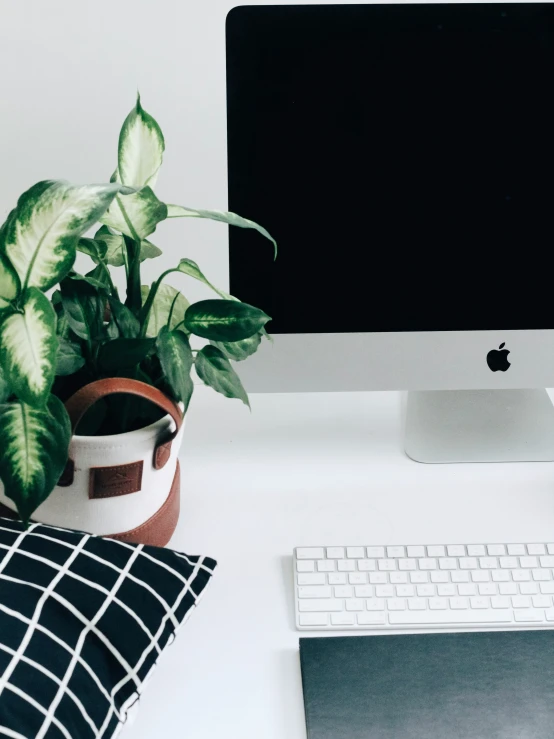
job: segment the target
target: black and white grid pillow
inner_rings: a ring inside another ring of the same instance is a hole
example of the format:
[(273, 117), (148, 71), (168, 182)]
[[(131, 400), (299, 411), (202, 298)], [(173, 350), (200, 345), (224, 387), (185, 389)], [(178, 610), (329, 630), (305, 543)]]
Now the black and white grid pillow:
[(20, 522), (0, 518), (0, 735), (17, 739), (107, 739), (114, 736), (126, 719), (128, 710), (140, 697), (144, 683), (163, 650), (173, 641), (176, 631), (193, 610), (213, 573), (217, 562), (207, 557), (185, 555), (166, 549), (125, 543), (34, 523), (26, 531)]

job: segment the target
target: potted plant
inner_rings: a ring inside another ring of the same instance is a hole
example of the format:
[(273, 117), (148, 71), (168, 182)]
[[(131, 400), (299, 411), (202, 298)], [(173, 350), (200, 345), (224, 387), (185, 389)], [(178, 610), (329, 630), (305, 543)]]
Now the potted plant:
[[(138, 99), (123, 124), (119, 137), (117, 167), (108, 184), (76, 186), (60, 181), (40, 181), (24, 193), (0, 229), (0, 481), (0, 503), (28, 522), (34, 513), (39, 520), (103, 534), (121, 533), (123, 538), (159, 543), (167, 542), (178, 517), (178, 450), (184, 418), (193, 392), (192, 367), (203, 382), (229, 398), (237, 398), (248, 404), (248, 397), (232, 364), (254, 354), (263, 338), (268, 317), (263, 311), (241, 302), (211, 284), (194, 261), (184, 258), (147, 287), (141, 283), (141, 263), (162, 253), (149, 239), (160, 222), (167, 219), (206, 218), (257, 230), (276, 245), (269, 233), (256, 223), (228, 212), (197, 210), (160, 202), (154, 191), (165, 148), (162, 130)], [(218, 297), (189, 304), (184, 294), (164, 281), (173, 272), (205, 283)], [(83, 275), (73, 269), (78, 250), (92, 259), (92, 269)], [(125, 271), (125, 294), (120, 296), (113, 270)], [(195, 336), (210, 342), (195, 347)], [(93, 237), (84, 237), (97, 224)]]

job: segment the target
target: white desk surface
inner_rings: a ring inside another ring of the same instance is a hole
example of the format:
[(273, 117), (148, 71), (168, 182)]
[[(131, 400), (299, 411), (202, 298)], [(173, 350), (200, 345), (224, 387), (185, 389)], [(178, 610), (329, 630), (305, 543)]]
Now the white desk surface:
[(202, 602), (161, 660), (143, 696), (135, 723), (122, 733), (126, 739), (306, 739), (298, 651), (299, 632), (294, 627), (291, 553), (294, 546), (325, 544), (437, 543), (552, 540), (554, 536), (554, 465), (547, 463), (468, 465), (420, 465), (409, 460), (401, 450), (401, 393), (253, 395), (251, 415), (239, 401), (226, 400), (204, 387), (196, 389), (187, 421), (182, 458), (181, 522), (169, 546), (194, 554), (201, 553), (215, 557), (220, 564)]

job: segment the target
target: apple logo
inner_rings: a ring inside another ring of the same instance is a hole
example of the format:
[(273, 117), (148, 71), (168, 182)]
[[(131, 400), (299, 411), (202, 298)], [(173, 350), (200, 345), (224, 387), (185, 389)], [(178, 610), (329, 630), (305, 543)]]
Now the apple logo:
[(511, 365), (508, 359), (509, 350), (505, 349), (505, 343), (501, 343), (498, 350), (491, 350), (487, 355), (487, 363), (490, 370), (494, 372), (499, 371), (506, 372)]

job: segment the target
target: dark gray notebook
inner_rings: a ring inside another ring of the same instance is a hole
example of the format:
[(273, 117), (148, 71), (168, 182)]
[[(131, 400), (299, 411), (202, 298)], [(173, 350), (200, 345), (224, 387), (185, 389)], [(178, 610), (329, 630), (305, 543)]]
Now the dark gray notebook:
[(515, 631), (508, 632), (300, 638), (300, 653), (308, 739), (552, 739), (554, 735), (554, 631)]

